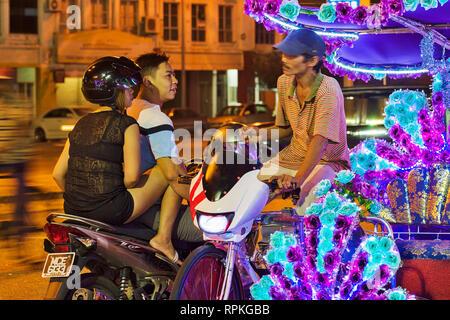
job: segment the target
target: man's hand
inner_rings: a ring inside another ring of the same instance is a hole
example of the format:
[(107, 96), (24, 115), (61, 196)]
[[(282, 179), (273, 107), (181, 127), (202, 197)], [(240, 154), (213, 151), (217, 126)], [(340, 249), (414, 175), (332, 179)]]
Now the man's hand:
[(271, 181), (276, 180), (281, 191), (285, 191), (286, 190), (300, 188), (301, 184), (300, 178), (298, 178), (288, 175), (282, 175), (278, 176), (272, 176), (269, 180), (270, 183)]

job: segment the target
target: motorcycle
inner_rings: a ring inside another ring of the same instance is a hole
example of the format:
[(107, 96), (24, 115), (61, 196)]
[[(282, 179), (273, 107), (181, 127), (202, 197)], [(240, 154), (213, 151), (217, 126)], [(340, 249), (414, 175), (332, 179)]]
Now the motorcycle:
[[(47, 218), (47, 222), (43, 228), (48, 237), (44, 240), (44, 249), (48, 254), (43, 270), (42, 276), (50, 279), (44, 299), (73, 300), (163, 300), (168, 298), (179, 267), (163, 254), (149, 246), (149, 241), (156, 233), (144, 219), (138, 219), (126, 225), (114, 226), (94, 220), (82, 217), (60, 213), (52, 213)], [(191, 251), (203, 243), (201, 242), (190, 242), (173, 239), (173, 243), (182, 260)], [(199, 169), (198, 164), (192, 162), (187, 166), (188, 174), (179, 178), (188, 183)], [(154, 213), (146, 216), (155, 216), (160, 207), (156, 205), (149, 209)], [(189, 208), (182, 206), (179, 217), (189, 213)]]

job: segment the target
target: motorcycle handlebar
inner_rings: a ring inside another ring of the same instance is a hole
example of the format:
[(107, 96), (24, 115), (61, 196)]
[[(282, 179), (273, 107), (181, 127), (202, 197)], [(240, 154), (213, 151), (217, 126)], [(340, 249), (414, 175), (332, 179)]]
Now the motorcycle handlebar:
[[(282, 190), (281, 195), (282, 195), (282, 199), (286, 199), (290, 197), (292, 198), (294, 205), (298, 202), (301, 189), (301, 187), (299, 186), (294, 185), (294, 187), (289, 189), (286, 189)], [(271, 181), (268, 180), (262, 181), (268, 185), (271, 193), (275, 192), (275, 191), (280, 189), (278, 185), (278, 183), (276, 179)]]

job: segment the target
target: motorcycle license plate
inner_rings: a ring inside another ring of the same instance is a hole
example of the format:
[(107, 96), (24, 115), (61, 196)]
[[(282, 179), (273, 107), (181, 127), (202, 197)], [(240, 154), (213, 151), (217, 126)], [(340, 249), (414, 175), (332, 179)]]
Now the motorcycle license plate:
[(68, 277), (70, 274), (72, 266), (74, 262), (75, 254), (73, 251), (68, 253), (52, 253), (48, 254), (46, 260), (42, 273), (42, 278), (55, 277)]

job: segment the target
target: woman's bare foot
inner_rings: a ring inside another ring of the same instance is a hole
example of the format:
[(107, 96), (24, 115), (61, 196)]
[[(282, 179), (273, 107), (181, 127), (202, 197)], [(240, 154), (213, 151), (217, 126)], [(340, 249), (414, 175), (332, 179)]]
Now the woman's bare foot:
[(149, 245), (153, 248), (161, 252), (169, 259), (175, 263), (181, 266), (182, 262), (178, 257), (178, 254), (172, 245), (171, 242), (167, 243), (168, 242), (161, 242), (157, 240), (155, 235), (155, 237), (150, 240)]

